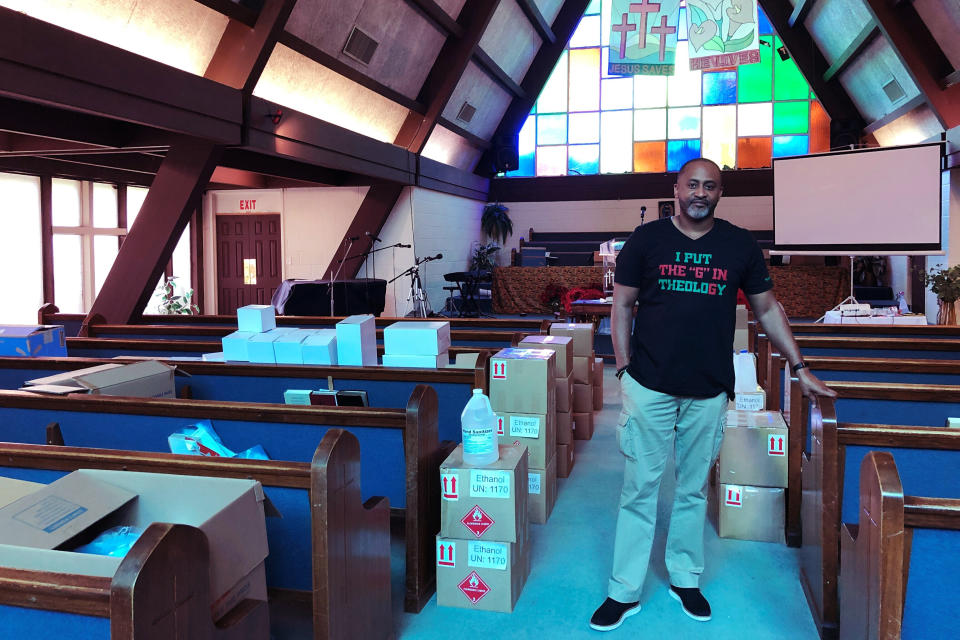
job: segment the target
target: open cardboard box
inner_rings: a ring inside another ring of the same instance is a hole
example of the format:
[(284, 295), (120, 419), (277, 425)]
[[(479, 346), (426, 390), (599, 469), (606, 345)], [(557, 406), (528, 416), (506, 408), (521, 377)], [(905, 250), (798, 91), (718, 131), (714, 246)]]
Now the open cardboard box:
[(0, 325), (0, 356), (39, 357), (61, 357), (67, 355), (65, 341), (64, 328), (60, 325)]
[(159, 398), (176, 398), (174, 378), (176, 368), (156, 360), (145, 360), (129, 364), (106, 364), (26, 381), (24, 386), (19, 390), (60, 395), (65, 395), (73, 393), (84, 393), (96, 395), (125, 396)]
[[(217, 620), (243, 599), (267, 600), (264, 561), (268, 551), (264, 514), (264, 495), (260, 483), (252, 480), (158, 474), (102, 470), (79, 470), (39, 488), (0, 508), (0, 567), (113, 577), (123, 558), (70, 552), (76, 547), (89, 541), (99, 533), (114, 526), (131, 525), (145, 529), (155, 521), (196, 526), (206, 534), (209, 543), (211, 592), (214, 596), (213, 619)], [(5, 478), (0, 488), (14, 486)]]

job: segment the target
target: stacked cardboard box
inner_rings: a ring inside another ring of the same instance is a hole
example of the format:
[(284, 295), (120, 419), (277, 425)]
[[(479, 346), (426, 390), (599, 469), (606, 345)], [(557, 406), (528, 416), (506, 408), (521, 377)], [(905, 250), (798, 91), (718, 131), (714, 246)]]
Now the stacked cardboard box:
[(332, 329), (309, 330), (292, 327), (276, 327), (274, 308), (270, 305), (248, 305), (237, 310), (238, 330), (222, 338), (223, 354), (205, 354), (203, 360), (252, 362), (257, 363), (337, 365), (337, 348), (336, 331)]
[(719, 461), (719, 533), (721, 537), (774, 542), (784, 542), (785, 508), (785, 488), (787, 484), (788, 436), (787, 426), (780, 412), (729, 410)]
[(570, 336), (539, 335), (531, 335), (523, 338), (519, 344), (520, 348), (547, 348), (556, 351), (555, 381), (556, 393), (555, 405), (557, 478), (567, 478), (573, 465), (573, 423), (572, 414), (573, 392), (573, 340)]
[(550, 328), (550, 335), (571, 337), (573, 341), (573, 367), (572, 371), (573, 389), (572, 415), (575, 439), (588, 440), (592, 438), (594, 427), (593, 414), (594, 408), (593, 391), (595, 355), (593, 350), (594, 328), (592, 323), (553, 323)]
[(441, 529), (437, 539), (437, 605), (511, 613), (529, 574), (530, 562), (528, 515), (528, 452), (523, 446), (500, 446), (500, 460), (481, 468), (464, 464), (461, 444), (441, 466)]
[(595, 412), (603, 409), (603, 380), (604, 362), (602, 358), (594, 358), (593, 383), (593, 409)]
[(337, 357), (339, 365), (356, 366), (362, 366), (377, 365), (377, 351), (375, 319), (372, 314), (350, 316), (337, 323), (336, 327), (337, 351)]
[(532, 523), (543, 524), (548, 519), (556, 500), (556, 383), (555, 385), (557, 352), (551, 349), (510, 348), (501, 350), (490, 361), (490, 402), (497, 419), (498, 438), (501, 445), (525, 446), (530, 451), (529, 468), (529, 516)]
[(417, 321), (413, 322), (397, 322), (384, 329), (384, 348), (383, 365), (395, 367), (444, 368), (449, 362), (450, 324), (446, 321)]

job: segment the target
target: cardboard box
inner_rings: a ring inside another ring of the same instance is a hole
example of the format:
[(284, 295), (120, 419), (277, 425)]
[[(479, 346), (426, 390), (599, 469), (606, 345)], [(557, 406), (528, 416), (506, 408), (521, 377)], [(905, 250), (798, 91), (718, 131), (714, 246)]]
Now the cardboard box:
[(321, 330), (311, 330), (301, 343), (301, 356), (304, 364), (321, 365), (338, 365), (337, 331), (333, 329), (323, 329)]
[(489, 611), (512, 612), (529, 574), (529, 541), (513, 543), (437, 537), (436, 573), (437, 577), (437, 605)]
[(453, 364), (447, 365), (448, 367), (462, 369), (475, 369), (479, 353), (476, 352), (472, 353), (457, 353)]
[(446, 538), (458, 538), (504, 542), (519, 542), (526, 525), (528, 496), (527, 489), (528, 455), (525, 447), (499, 446), (500, 460), (480, 468), (464, 464), (462, 457), (462, 445), (458, 445), (440, 467), (441, 479), (441, 526), (440, 535)]
[(310, 406), (311, 402), (310, 398), (311, 394), (311, 390), (288, 389), (284, 391), (284, 403), (290, 405), (303, 405)]
[(226, 361), (232, 361), (249, 362), (249, 357), (247, 344), (251, 338), (258, 334), (254, 332), (236, 331), (222, 338), (221, 341), (224, 357)]
[(591, 439), (594, 431), (594, 416), (592, 412), (581, 413), (579, 412), (572, 413), (574, 425), (574, 439), (579, 440), (587, 440)]
[(594, 386), (585, 384), (574, 383), (573, 388), (573, 398), (572, 409), (573, 413), (585, 413), (592, 412), (594, 404), (593, 396)]
[(201, 361), (208, 362), (225, 362), (224, 352), (219, 352), (205, 353), (201, 355)]
[(274, 356), (276, 364), (303, 364), (303, 356), (302, 349), (304, 340), (313, 334), (312, 330), (300, 329), (293, 329), (282, 334), (273, 342)]
[(603, 373), (605, 364), (603, 357), (596, 357), (594, 353), (593, 362), (593, 385), (603, 387)]
[(737, 352), (748, 349), (748, 329), (734, 329), (733, 351)]
[(756, 412), (728, 411), (719, 460), (719, 482), (731, 484), (770, 487), (787, 487), (788, 433), (787, 425), (779, 412)]
[(556, 393), (555, 406), (557, 412), (569, 412), (572, 410), (573, 390), (573, 383), (572, 374), (565, 377), (559, 377), (555, 379), (556, 385)]
[(735, 394), (735, 399), (734, 404), (736, 410), (745, 411), (763, 411), (766, 407), (766, 397), (765, 392), (758, 384), (756, 392), (739, 392)]
[(0, 325), (0, 356), (23, 357), (67, 357), (64, 329), (61, 325)]
[(594, 327), (592, 323), (552, 323), (549, 331), (550, 335), (567, 336), (573, 338), (573, 353), (574, 357), (590, 357), (593, 351), (594, 335)]
[(275, 342), (280, 339), (296, 330), (293, 328), (283, 327), (268, 330), (264, 332), (253, 335), (247, 343), (247, 352), (250, 363), (276, 364), (275, 349)]
[(366, 366), (377, 365), (377, 349), (375, 319), (372, 314), (350, 316), (336, 324), (336, 343), (338, 363), (345, 366)]
[(0, 476), (0, 508), (25, 496), (33, 493), (47, 486), (43, 484), (25, 481), (17, 479)]
[(555, 383), (555, 368), (556, 352), (548, 349), (532, 349), (509, 348), (500, 350), (490, 361), (490, 402), (494, 411), (511, 412), (530, 414), (545, 414), (554, 409), (556, 392)]
[(575, 462), (575, 447), (572, 442), (568, 444), (557, 444), (556, 469), (557, 478), (566, 478), (570, 476)]
[(550, 335), (528, 335), (522, 339), (518, 346), (521, 348), (530, 348), (539, 349), (546, 348), (551, 349), (557, 352), (556, 367), (556, 376), (563, 379), (571, 374), (573, 363), (573, 339), (568, 336)]
[(719, 502), (718, 533), (720, 537), (759, 541), (785, 543), (785, 489), (779, 488), (758, 487), (720, 483), (718, 496)]
[(21, 390), (60, 395), (75, 393), (85, 393), (93, 395), (121, 396), (155, 398), (175, 398), (176, 394), (174, 378), (175, 368), (156, 360), (146, 360), (128, 364), (107, 364), (63, 373), (27, 381)]
[(392, 354), (385, 353), (383, 356), (383, 366), (388, 367), (432, 368), (444, 368), (449, 362), (449, 355), (446, 350), (441, 353), (436, 355), (414, 355)]
[(248, 305), (237, 309), (238, 330), (244, 332), (261, 333), (276, 328), (275, 311), (272, 305)]
[(496, 412), (497, 418), (497, 434), (500, 445), (508, 446), (513, 445), (522, 445), (527, 447), (528, 453), (528, 468), (545, 468), (548, 460), (554, 455), (556, 446), (556, 435), (555, 412), (549, 412), (545, 414), (527, 414)]
[(549, 518), (556, 501), (556, 485), (557, 473), (555, 456), (552, 456), (545, 469), (530, 468), (528, 472), (528, 514), (530, 522), (536, 524), (545, 524)]
[[(81, 470), (70, 474), (0, 510), (0, 567), (65, 572), (113, 578), (123, 558), (69, 553), (51, 549), (73, 545), (74, 534), (83, 533), (76, 543), (85, 542), (96, 533), (121, 524), (133, 525), (144, 529), (154, 522), (182, 523), (198, 527), (206, 534), (209, 543), (211, 570), (210, 578), (214, 620), (220, 618), (242, 599), (266, 600), (266, 588), (263, 562), (268, 552), (264, 515), (264, 495), (260, 483), (253, 480), (186, 476), (103, 470)], [(32, 548), (11, 544), (9, 540), (22, 540)]]
[(593, 357), (588, 357), (574, 356), (573, 361), (573, 369), (572, 376), (574, 383), (589, 385), (593, 385)]
[(573, 416), (571, 412), (560, 412), (555, 412), (556, 432), (556, 440), (558, 444), (568, 444), (572, 443), (574, 430)]
[(401, 321), (384, 328), (384, 354), (415, 355), (438, 355), (447, 352), (450, 346), (450, 323), (446, 321)]
[(599, 411), (603, 409), (603, 386), (593, 385), (592, 390), (593, 391), (592, 396), (593, 403), (592, 406), (594, 412)]

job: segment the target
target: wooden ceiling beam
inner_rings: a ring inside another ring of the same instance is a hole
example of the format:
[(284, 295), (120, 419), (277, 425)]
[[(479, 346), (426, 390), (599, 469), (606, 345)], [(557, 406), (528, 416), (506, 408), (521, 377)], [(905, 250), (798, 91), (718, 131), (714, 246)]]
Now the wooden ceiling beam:
[(824, 82), (829, 82), (847, 68), (851, 62), (861, 55), (864, 50), (871, 44), (875, 37), (880, 36), (880, 31), (876, 21), (871, 19), (854, 38), (850, 44), (834, 61), (829, 68), (823, 75)]
[[(526, 95), (524, 98), (515, 98), (507, 109), (494, 135), (494, 139), (515, 137), (518, 133), (554, 68), (567, 43), (589, 4), (590, 0), (566, 0), (552, 26), (552, 31), (556, 37), (552, 42), (544, 41), (520, 84)], [(494, 174), (492, 153), (489, 149), (483, 156), (474, 172), (487, 176)]]
[(258, 13), (254, 10), (231, 0), (195, 0), (198, 2), (212, 9), (252, 28), (256, 24)]
[(447, 35), (457, 38), (463, 37), (464, 32), (463, 27), (433, 0), (404, 0), (407, 4), (431, 22)]
[(953, 70), (949, 62), (910, 2), (902, 2), (892, 6), (885, 0), (866, 0), (865, 4), (884, 35), (889, 41), (945, 130), (960, 126), (960, 83), (944, 88), (944, 80)]
[(518, 4), (530, 23), (537, 32), (543, 42), (552, 44), (556, 42), (557, 37), (553, 30), (546, 20), (533, 0), (517, 0)]
[(438, 120), (438, 124), (464, 138), (475, 148), (486, 150), (491, 146), (490, 142), (465, 129), (456, 123), (442, 117)]
[(797, 0), (793, 10), (788, 19), (788, 24), (792, 29), (798, 23), (802, 24), (815, 2), (815, 0)]
[(474, 61), (482, 71), (502, 88), (516, 98), (522, 98), (526, 97), (526, 93), (502, 68), (499, 64), (495, 61), (484, 51), (477, 46), (473, 56)]
[(17, 173), (80, 180), (87, 180), (144, 186), (150, 186), (154, 176), (142, 172), (125, 170), (124, 168), (84, 165), (57, 158), (35, 157), (0, 158), (0, 172)]

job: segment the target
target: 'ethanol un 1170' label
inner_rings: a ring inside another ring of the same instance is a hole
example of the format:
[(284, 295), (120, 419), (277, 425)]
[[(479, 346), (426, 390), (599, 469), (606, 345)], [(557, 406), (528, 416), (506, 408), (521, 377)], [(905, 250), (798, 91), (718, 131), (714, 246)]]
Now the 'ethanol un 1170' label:
[(510, 485), (511, 471), (476, 469), (470, 469), (470, 497), (485, 498), (500, 498), (507, 499), (511, 497), (511, 489)]
[(476, 568), (484, 568), (502, 570), (508, 569), (508, 544), (479, 541), (468, 541), (468, 566)]
[(516, 437), (538, 438), (540, 433), (541, 418), (529, 416), (511, 416), (509, 422), (511, 436)]

